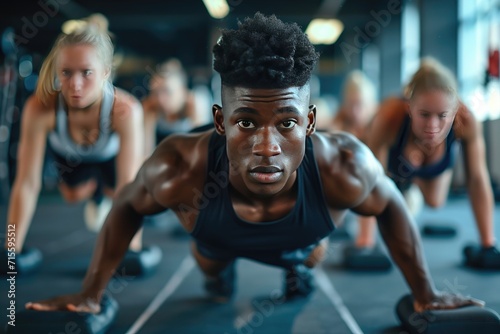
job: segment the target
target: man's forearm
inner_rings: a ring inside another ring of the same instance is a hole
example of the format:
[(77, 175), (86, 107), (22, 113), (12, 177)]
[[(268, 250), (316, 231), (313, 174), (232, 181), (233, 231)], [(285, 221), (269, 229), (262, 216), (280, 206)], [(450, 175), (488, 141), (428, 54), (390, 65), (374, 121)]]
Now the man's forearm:
[(380, 231), (389, 250), (393, 259), (399, 267), (411, 289), (416, 300), (425, 303), (431, 301), (434, 296), (434, 287), (430, 275), (428, 271), (419, 236), (412, 222), (412, 219), (407, 210), (402, 197), (397, 190), (393, 191), (398, 193), (390, 200), (386, 208), (377, 218)]
[(109, 281), (115, 272), (115, 270), (123, 258), (133, 237), (141, 226), (142, 221), (142, 217), (127, 204), (117, 204), (115, 203), (107, 218), (99, 235), (90, 266), (87, 271), (83, 284), (83, 294), (90, 298), (99, 299)]

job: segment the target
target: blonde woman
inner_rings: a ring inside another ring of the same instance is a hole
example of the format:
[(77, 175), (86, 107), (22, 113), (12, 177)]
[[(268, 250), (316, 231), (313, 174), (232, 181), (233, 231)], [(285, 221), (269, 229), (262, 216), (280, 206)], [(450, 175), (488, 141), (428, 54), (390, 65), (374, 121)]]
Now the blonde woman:
[(169, 135), (175, 133), (185, 133), (191, 130), (195, 126), (200, 125), (196, 116), (196, 106), (194, 94), (188, 88), (188, 77), (179, 60), (175, 59), (170, 59), (159, 65), (158, 69), (151, 78), (149, 84), (150, 93), (142, 100), (142, 104), (144, 111), (144, 120), (146, 137), (145, 144), (146, 152), (152, 152), (157, 143)]
[[(28, 99), (23, 109), (16, 176), (10, 198), (8, 212), (8, 227), (15, 229), (15, 251), (18, 255), (18, 272), (29, 272), (38, 261), (22, 267), (25, 238), (32, 220), (41, 186), (42, 172), (46, 143), (54, 158), (53, 166), (57, 169), (59, 180), (59, 189), (66, 202), (88, 201), (85, 210), (85, 220), (89, 230), (98, 231), (111, 206), (111, 200), (105, 200), (106, 195), (111, 198), (127, 184), (133, 180), (143, 160), (143, 113), (140, 103), (128, 93), (113, 86), (109, 79), (112, 64), (113, 48), (109, 35), (90, 26), (86, 26), (69, 34), (60, 34), (42, 66), (35, 94)], [(139, 232), (129, 246), (135, 251), (141, 250), (141, 237)], [(6, 243), (6, 248), (11, 252), (13, 246)]]
[(374, 85), (364, 73), (359, 70), (352, 70), (347, 76), (344, 83), (342, 93), (342, 99), (340, 107), (334, 117), (331, 127), (335, 130), (347, 131), (355, 135), (360, 140), (364, 140), (367, 128), (375, 113), (377, 105), (376, 90)]
[[(389, 98), (383, 102), (373, 120), (366, 143), (385, 167), (387, 173), (404, 194), (413, 185), (418, 186), (426, 204), (432, 207), (439, 207), (445, 203), (452, 177), (452, 170), (459, 147), (462, 146), (469, 195), (480, 239), (480, 245), (469, 246), (464, 249), (466, 264), (475, 267), (500, 269), (500, 254), (495, 245), (493, 218), (493, 195), (485, 155), (485, 146), (481, 125), (458, 97), (456, 81), (452, 73), (435, 59), (427, 58), (422, 60), (421, 66), (411, 79), (405, 90), (405, 98)], [(362, 224), (357, 244), (363, 246), (373, 243), (373, 226)]]
[[(351, 133), (365, 143), (369, 126), (375, 114), (377, 106), (376, 88), (370, 79), (361, 70), (354, 70), (349, 72), (343, 84), (341, 104), (333, 119), (332, 126), (332, 130), (345, 131)], [(355, 269), (386, 270), (391, 267), (391, 260), (378, 247), (374, 247), (374, 236), (376, 225), (376, 221), (375, 217), (357, 216), (359, 234), (355, 243), (347, 246), (344, 250), (344, 266), (349, 269)]]

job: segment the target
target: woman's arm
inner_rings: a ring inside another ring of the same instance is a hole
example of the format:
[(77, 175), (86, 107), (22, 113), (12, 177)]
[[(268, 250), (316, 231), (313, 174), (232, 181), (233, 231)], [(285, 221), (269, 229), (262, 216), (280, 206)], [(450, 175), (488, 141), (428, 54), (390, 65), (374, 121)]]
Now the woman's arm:
[(116, 160), (117, 176), (117, 180), (115, 190), (117, 194), (123, 187), (134, 179), (145, 157), (143, 140), (144, 136), (143, 111), (140, 103), (133, 97), (127, 93), (122, 91), (118, 91), (113, 112), (112, 121), (113, 127), (120, 137), (120, 149)]
[(158, 115), (151, 101), (151, 97), (146, 97), (142, 102), (143, 113), (144, 117), (144, 149), (145, 159), (149, 157), (155, 149), (156, 143), (156, 129), (157, 119)]
[(158, 213), (164, 210), (178, 205), (179, 195), (184, 188), (191, 190), (191, 186), (185, 187), (185, 181), (171, 182), (177, 178), (184, 180), (179, 170), (182, 159), (174, 146), (167, 144), (161, 153), (157, 152), (145, 161), (134, 180), (117, 192), (111, 209), (99, 234), (90, 265), (84, 278), (81, 291), (75, 294), (60, 296), (46, 300), (25, 304), (28, 309), (41, 310), (63, 310), (98, 313), (100, 309), (99, 303), (107, 284), (114, 274), (117, 267), (124, 256), (133, 237), (141, 227), (143, 216)]
[(54, 113), (46, 110), (46, 109), (37, 98), (32, 96), (27, 100), (22, 114), (21, 133), (17, 155), (17, 164), (16, 175), (9, 201), (8, 214), (8, 225), (15, 226), (16, 240), (16, 252), (21, 252), (35, 209), (37, 200), (41, 187), (41, 179), (47, 135), (51, 125), (54, 121)]
[(485, 247), (493, 246), (495, 242), (494, 234), (493, 217), (494, 208), (493, 194), (489, 174), (486, 163), (485, 149), (485, 145), (481, 123), (477, 122), (473, 116), (469, 111), (462, 109), (457, 116), (460, 126), (458, 134), (462, 141), (464, 162), (467, 181), (467, 186), (472, 207), (480, 235), (482, 245)]
[(367, 134), (364, 136), (366, 145), (371, 149), (377, 160), (381, 162), (384, 168), (387, 168), (387, 162), (389, 150), (395, 141), (400, 128), (406, 115), (406, 111), (407, 105), (405, 101), (399, 98), (388, 98), (381, 103), (375, 115), (369, 125), (367, 130)]

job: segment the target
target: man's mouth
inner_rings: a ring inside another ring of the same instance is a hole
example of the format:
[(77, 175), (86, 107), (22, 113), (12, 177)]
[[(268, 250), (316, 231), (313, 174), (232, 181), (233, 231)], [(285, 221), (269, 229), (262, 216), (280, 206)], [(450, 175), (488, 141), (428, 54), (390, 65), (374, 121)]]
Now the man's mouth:
[(279, 168), (275, 166), (259, 166), (252, 168), (250, 171), (250, 175), (256, 182), (263, 183), (272, 183), (276, 182), (282, 177), (283, 173), (282, 169)]
[(275, 166), (258, 166), (253, 168), (249, 171), (252, 173), (277, 173), (282, 171), (281, 169)]

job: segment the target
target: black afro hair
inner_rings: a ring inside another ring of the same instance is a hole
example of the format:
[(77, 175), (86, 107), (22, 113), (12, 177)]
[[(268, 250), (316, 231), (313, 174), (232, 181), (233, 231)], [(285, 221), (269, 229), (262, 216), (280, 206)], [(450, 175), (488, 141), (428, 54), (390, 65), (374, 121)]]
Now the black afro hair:
[(295, 23), (284, 23), (274, 15), (266, 16), (260, 13), (256, 13), (253, 18), (247, 18), (242, 22), (238, 22), (238, 30), (222, 30), (222, 35), (218, 43), (213, 47), (214, 59), (214, 68), (221, 76), (222, 84), (231, 87), (238, 86), (252, 88), (285, 88), (295, 86), (299, 87), (304, 85), (309, 81), (311, 73), (319, 59), (319, 55), (299, 26)]

